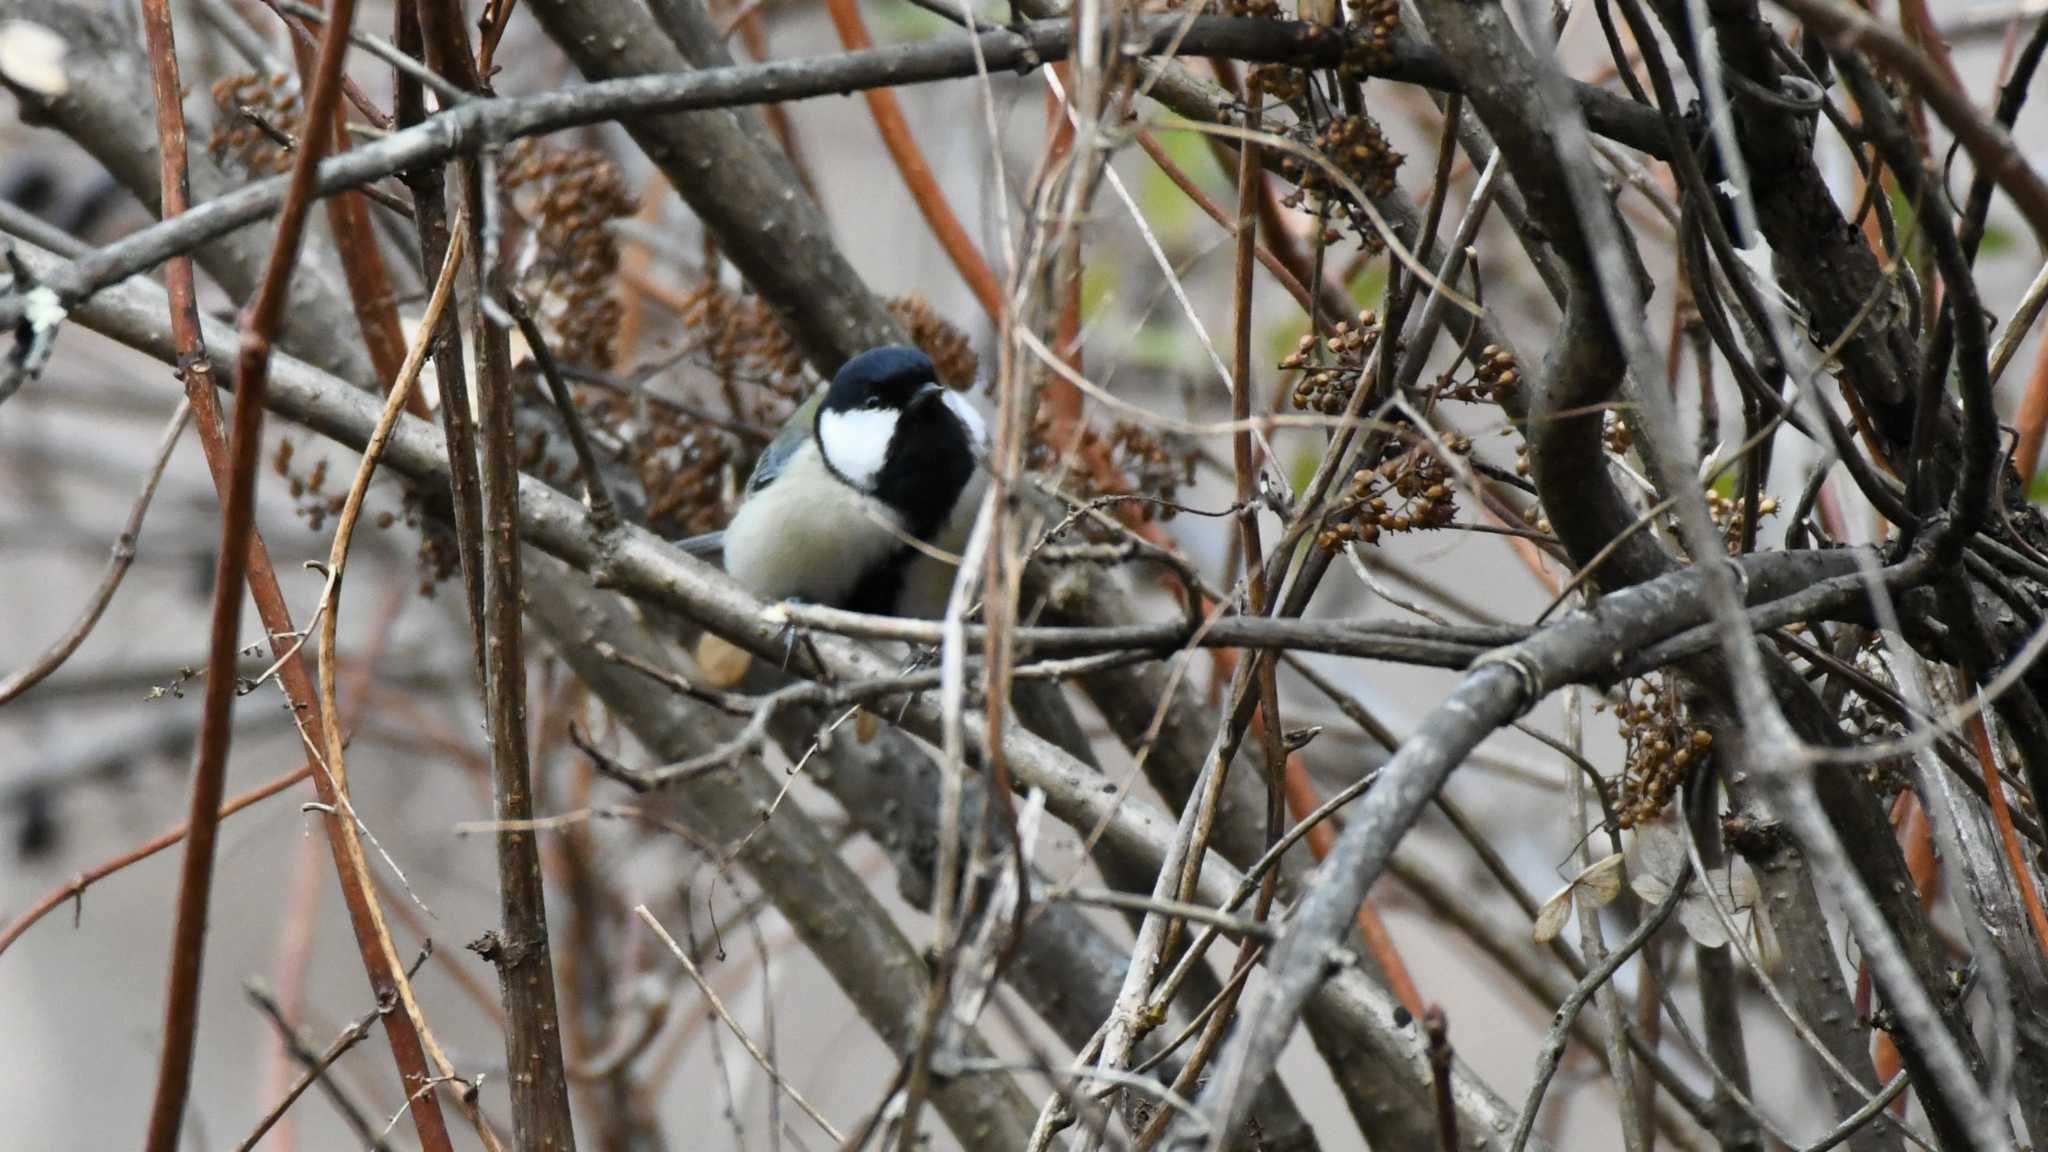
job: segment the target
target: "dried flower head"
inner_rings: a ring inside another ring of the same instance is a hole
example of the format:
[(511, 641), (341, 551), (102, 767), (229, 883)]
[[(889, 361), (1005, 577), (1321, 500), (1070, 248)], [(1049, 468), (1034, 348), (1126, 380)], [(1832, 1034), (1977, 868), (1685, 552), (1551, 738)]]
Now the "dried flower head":
[(277, 174), (289, 170), (293, 155), (279, 134), (289, 131), (303, 119), (296, 79), (283, 73), (242, 73), (222, 77), (210, 89), (218, 113), (208, 139), (208, 153), (216, 163), (237, 167), (253, 174)]
[(520, 291), (536, 303), (535, 313), (558, 356), (569, 362), (609, 368), (613, 357), (612, 341), (619, 327), (620, 305), (614, 294), (614, 280), (619, 264), (619, 247), (608, 227), (609, 221), (634, 214), (638, 204), (611, 159), (594, 150), (560, 147), (529, 139), (518, 142), (508, 150), (500, 184), (517, 214), (531, 229), (519, 263)]

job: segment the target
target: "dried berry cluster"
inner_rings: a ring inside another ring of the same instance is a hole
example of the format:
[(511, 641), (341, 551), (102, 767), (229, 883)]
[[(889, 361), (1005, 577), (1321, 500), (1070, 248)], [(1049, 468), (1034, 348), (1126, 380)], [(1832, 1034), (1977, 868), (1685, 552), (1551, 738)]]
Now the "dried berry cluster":
[[(635, 394), (587, 388), (578, 396), (588, 422), (616, 444), (618, 455), (636, 478), (644, 498), (647, 527), (666, 536), (681, 537), (719, 528), (729, 516), (739, 485), (752, 468), (759, 442), (738, 439), (694, 413)], [(725, 413), (736, 422), (770, 430), (780, 426), (803, 399), (808, 388), (800, 354), (772, 312), (760, 299), (707, 283), (687, 295), (681, 315), (684, 344), (718, 384)]]
[[(729, 402), (742, 403), (733, 390), (735, 380), (758, 385), (749, 391), (764, 401), (769, 395), (802, 396), (802, 355), (773, 312), (759, 297), (732, 291), (708, 281), (684, 297), (679, 317), (692, 347), (727, 388)], [(780, 420), (780, 412), (771, 420), (753, 404), (737, 408), (735, 414), (772, 427)]]
[(1623, 772), (1607, 782), (1610, 803), (1623, 830), (1652, 819), (1664, 810), (1683, 782), (1689, 768), (1710, 751), (1714, 739), (1707, 729), (1691, 724), (1678, 694), (1657, 675), (1629, 681), (1624, 699), (1615, 708), (1616, 721), (1626, 747)]
[(501, 184), (520, 218), (532, 228), (530, 243), (522, 251), (520, 291), (536, 304), (536, 313), (557, 355), (568, 362), (609, 368), (622, 309), (612, 289), (619, 262), (618, 244), (607, 227), (610, 220), (632, 215), (638, 208), (615, 165), (601, 153), (586, 149), (556, 147), (524, 139), (508, 150)]
[[(1405, 158), (1389, 144), (1378, 123), (1368, 114), (1334, 118), (1308, 143), (1369, 197), (1378, 199), (1394, 191), (1396, 174)], [(1298, 185), (1283, 201), (1291, 207), (1300, 208), (1314, 200), (1326, 200), (1341, 205), (1367, 251), (1376, 251), (1383, 243), (1375, 229), (1323, 167), (1290, 155), (1281, 160), (1281, 171)]]
[(299, 122), (302, 116), (296, 81), (284, 73), (243, 73), (222, 77), (210, 89), (218, 113), (209, 136), (208, 153), (218, 163), (233, 165), (253, 174), (282, 173), (291, 167), (291, 153), (263, 124), (282, 130)]
[(1294, 352), (1280, 362), (1280, 369), (1303, 371), (1292, 392), (1292, 403), (1296, 409), (1327, 414), (1341, 413), (1346, 409), (1363, 373), (1367, 361), (1380, 338), (1381, 327), (1375, 313), (1365, 309), (1352, 321), (1340, 321), (1323, 341), (1321, 351), (1332, 359), (1316, 364), (1317, 344), (1312, 334), (1302, 336)]
[[(644, 502), (642, 514), (646, 528), (668, 537), (681, 538), (721, 527), (730, 512), (730, 501), (752, 465), (754, 454), (747, 443), (707, 423), (695, 414), (639, 394), (593, 387), (578, 388), (578, 407), (601, 451), (611, 454), (630, 472)], [(578, 482), (576, 463), (545, 440), (550, 429), (536, 428), (536, 440), (522, 445), (522, 466), (554, 483)], [(794, 397), (777, 393), (778, 400), (756, 397), (756, 408), (780, 407), (784, 416), (794, 405)]]
[(1261, 94), (1279, 103), (1292, 105), (1308, 93), (1309, 75), (1306, 70), (1282, 62), (1255, 67), (1248, 74), (1249, 91)]
[[(1376, 544), (1383, 534), (1442, 528), (1452, 523), (1458, 509), (1448, 466), (1428, 442), (1404, 448), (1398, 441), (1389, 444), (1386, 455), (1374, 468), (1355, 471), (1340, 502), (1317, 537), (1318, 546), (1328, 550), (1353, 542)], [(1461, 455), (1471, 452), (1470, 438), (1454, 436), (1446, 443), (1450, 450)]]
[[(400, 511), (379, 511), (373, 518), (378, 530), (387, 530), (400, 522), (420, 532), (419, 557), (421, 565), (420, 594), (431, 598), (436, 584), (459, 574), (459, 551), (451, 528), (441, 519), (422, 516), (420, 492), (408, 484), (401, 489)], [(274, 472), (285, 480), (296, 514), (305, 518), (311, 531), (322, 532), (329, 518), (339, 516), (346, 503), (346, 494), (326, 492), (329, 475), (327, 458), (318, 458), (304, 474), (295, 470), (296, 442), (290, 437), (280, 437), (270, 460)]]
[(1399, 0), (1345, 0), (1350, 15), (1347, 24), (1351, 35), (1340, 70), (1345, 79), (1360, 81), (1385, 71), (1392, 61), (1391, 43), (1400, 21)]
[[(1738, 550), (1745, 531), (1746, 511), (1745, 502), (1741, 495), (1725, 496), (1709, 488), (1704, 494), (1709, 514), (1731, 551)], [(1759, 519), (1775, 515), (1781, 507), (1775, 497), (1760, 496), (1757, 503)]]
[(1515, 395), (1520, 385), (1519, 371), (1513, 353), (1489, 343), (1471, 361), (1474, 375), (1464, 381), (1457, 378), (1457, 364), (1440, 376), (1438, 396), (1443, 399), (1474, 403), (1499, 403)]

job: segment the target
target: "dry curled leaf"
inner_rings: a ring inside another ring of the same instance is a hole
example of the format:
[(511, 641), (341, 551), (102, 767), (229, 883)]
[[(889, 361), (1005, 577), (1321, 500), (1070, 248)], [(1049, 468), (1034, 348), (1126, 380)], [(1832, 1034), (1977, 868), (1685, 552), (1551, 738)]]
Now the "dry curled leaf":
[(1537, 942), (1546, 944), (1555, 939), (1563, 930), (1576, 899), (1584, 899), (1589, 907), (1600, 908), (1612, 902), (1620, 894), (1624, 872), (1624, 857), (1617, 853), (1602, 858), (1589, 865), (1544, 903), (1539, 910), (1534, 929), (1534, 937)]
[[(1761, 944), (1765, 939), (1759, 917), (1760, 893), (1753, 873), (1737, 860), (1727, 868), (1710, 874), (1703, 886), (1698, 875), (1692, 875), (1677, 908), (1677, 917), (1688, 936), (1701, 947), (1720, 948), (1731, 942), (1728, 925), (1716, 909), (1716, 902), (1727, 911), (1737, 930), (1756, 937)], [(1644, 824), (1636, 828), (1637, 868), (1631, 887), (1640, 898), (1654, 906), (1669, 897), (1687, 855), (1682, 832), (1667, 824)]]

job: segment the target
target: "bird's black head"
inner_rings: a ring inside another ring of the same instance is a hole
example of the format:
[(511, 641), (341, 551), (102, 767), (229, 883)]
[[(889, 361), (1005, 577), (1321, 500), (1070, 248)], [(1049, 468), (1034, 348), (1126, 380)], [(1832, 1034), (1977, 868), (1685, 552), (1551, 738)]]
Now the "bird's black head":
[(868, 350), (846, 361), (835, 375), (822, 406), (826, 410), (844, 412), (906, 409), (929, 385), (936, 386), (937, 378), (935, 365), (924, 353), (912, 347), (892, 345)]

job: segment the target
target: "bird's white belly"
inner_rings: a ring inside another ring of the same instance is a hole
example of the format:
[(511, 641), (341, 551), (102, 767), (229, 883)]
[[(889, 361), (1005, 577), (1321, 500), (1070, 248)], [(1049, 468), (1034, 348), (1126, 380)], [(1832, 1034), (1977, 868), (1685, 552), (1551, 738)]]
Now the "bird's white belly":
[(878, 502), (864, 498), (829, 473), (812, 442), (800, 448), (776, 480), (743, 503), (726, 530), (724, 545), (727, 571), (763, 600), (797, 599), (832, 605), (850, 595), (864, 574), (887, 561), (903, 540), (890, 512)]

